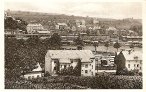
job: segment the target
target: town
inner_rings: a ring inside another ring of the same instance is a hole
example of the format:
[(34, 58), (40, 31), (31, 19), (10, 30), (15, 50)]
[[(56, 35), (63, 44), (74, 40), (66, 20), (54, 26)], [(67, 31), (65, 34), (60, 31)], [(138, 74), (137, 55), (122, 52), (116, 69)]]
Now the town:
[[(50, 20), (46, 20), (47, 16), (42, 14), (43, 18), (39, 18), (41, 14), (33, 12), (35, 16), (31, 19), (29, 15), (31, 15), (30, 12), (26, 12), (6, 10), (4, 18), (5, 26), (4, 33), (5, 31), (5, 88), (11, 89), (13, 88), (56, 88), (58, 84), (53, 84), (53, 87), (48, 86), (51, 80), (53, 81), (52, 83), (59, 81), (59, 77), (61, 82), (66, 80), (69, 84), (63, 84), (64, 86), (75, 89), (84, 88), (105, 88), (99, 86), (100, 82), (99, 83), (98, 78), (104, 82), (107, 80), (110, 74), (111, 78), (115, 78), (116, 75), (121, 77), (116, 79), (121, 81), (122, 76), (123, 80), (129, 78), (133, 80), (133, 86), (127, 86), (123, 88), (141, 88), (142, 66), (143, 62), (142, 57), (142, 23), (132, 18), (129, 18), (121, 20), (103, 20), (95, 18), (89, 17), (90, 16), (85, 17), (61, 15), (54, 15)], [(92, 78), (91, 84), (83, 82), (76, 84), (78, 78), (83, 81), (82, 77), (85, 78)], [(108, 83), (113, 86), (109, 86), (105, 87), (106, 88), (121, 88), (123, 87), (114, 86), (117, 84), (111, 84), (112, 81)], [(129, 22), (130, 27), (128, 28), (120, 26), (120, 23), (126, 23), (127, 26)], [(37, 81), (41, 81), (43, 84), (39, 85)], [(93, 78), (97, 81), (94, 86)], [(134, 83), (138, 80), (134, 80), (135, 78), (139, 80), (138, 83)], [(23, 79), (24, 83), (19, 81)], [(121, 83), (126, 83), (126, 81), (122, 81)], [(132, 25), (134, 21), (136, 25)], [(30, 82), (32, 86), (28, 86)], [(13, 87), (9, 86), (11, 85), (16, 85)], [(14, 79), (17, 82), (13, 83)], [(105, 79), (102, 79), (103, 75)], [(38, 14), (39, 20), (37, 17)], [(80, 84), (80, 86), (76, 86)]]

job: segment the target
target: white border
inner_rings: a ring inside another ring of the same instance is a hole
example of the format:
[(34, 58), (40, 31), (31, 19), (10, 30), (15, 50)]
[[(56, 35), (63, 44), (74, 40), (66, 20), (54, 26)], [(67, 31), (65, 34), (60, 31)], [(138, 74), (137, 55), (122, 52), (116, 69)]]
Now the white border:
[[(41, 89), (42, 90), (38, 89), (37, 90), (29, 89), (22, 89), (18, 90), (14, 89), (13, 90), (5, 89), (4, 88), (4, 0), (1, 0), (2, 3), (0, 3), (0, 41), (1, 39), (0, 44), (1, 44), (0, 47), (0, 57), (1, 55), (0, 62), (0, 74), (1, 72), (0, 79), (0, 83), (1, 83), (0, 87), (0, 91), (6, 91), (4, 92), (15, 91), (17, 92), (22, 91), (22, 92), (29, 91), (35, 91), (39, 92), (50, 91), (63, 91), (61, 92), (67, 91), (71, 91), (69, 92), (76, 91), (95, 91), (110, 92), (114, 92), (112, 91), (119, 92), (124, 92), (122, 91), (131, 92), (144, 92), (144, 90), (146, 91), (145, 86), (146, 88), (146, 80), (145, 76), (146, 76), (144, 72), (146, 69), (146, 61), (145, 63), (146, 59), (145, 57), (146, 53), (145, 51), (146, 49), (146, 40), (144, 39), (145, 37), (146, 31), (146, 27), (144, 26), (146, 22), (146, 19), (144, 18), (146, 15), (146, 11), (145, 11), (146, 9), (145, 4), (146, 6), (146, 1), (144, 0), (52, 0), (58, 2), (65, 1), (80, 2), (142, 2), (143, 4), (143, 75), (144, 73), (143, 78), (143, 88), (142, 90), (128, 89), (129, 90), (123, 89), (101, 89), (93, 90), (95, 89), (87, 90), (53, 90), (47, 89), (49, 90)], [(16, 1), (20, 2), (33, 1), (34, 3), (39, 0), (5, 0), (5, 1), (9, 1), (11, 2)], [(51, 2), (51, 0), (41, 0), (39, 1)]]

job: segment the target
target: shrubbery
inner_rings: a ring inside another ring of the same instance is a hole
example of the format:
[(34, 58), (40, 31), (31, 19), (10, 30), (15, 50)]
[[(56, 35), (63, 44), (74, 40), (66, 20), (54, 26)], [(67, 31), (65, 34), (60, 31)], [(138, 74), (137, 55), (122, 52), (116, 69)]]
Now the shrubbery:
[(112, 75), (114, 76), (110, 75), (111, 76), (107, 75), (104, 75), (100, 76), (101, 75), (94, 77), (69, 77), (68, 81), (69, 83), (78, 85), (85, 86), (89, 88), (96, 89), (141, 89), (142, 87), (142, 78), (139, 76), (116, 76)]
[(99, 76), (89, 77), (90, 76), (86, 77), (79, 76), (81, 77), (71, 76), (52, 76), (41, 78), (29, 80), (20, 79), (12, 81), (8, 81), (8, 79), (5, 83), (5, 88), (10, 89), (8, 88), (20, 89), (24, 88), (31, 89), (63, 89), (78, 89), (82, 88), (103, 89), (142, 89), (142, 77), (140, 76), (133, 76), (111, 75), (97, 75)]

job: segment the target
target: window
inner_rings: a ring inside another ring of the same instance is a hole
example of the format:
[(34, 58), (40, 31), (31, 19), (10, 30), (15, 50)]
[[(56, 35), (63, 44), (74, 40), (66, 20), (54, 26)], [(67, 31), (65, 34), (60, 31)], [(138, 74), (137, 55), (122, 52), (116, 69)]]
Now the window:
[(92, 64), (92, 68), (93, 70), (93, 66)]
[(137, 67), (139, 67), (139, 64), (137, 64)]
[(134, 63), (134, 68), (136, 66)]
[(138, 56), (135, 56), (134, 59), (138, 59)]
[(56, 70), (56, 67), (54, 67), (54, 70)]
[(85, 68), (88, 68), (88, 64), (87, 65), (86, 63)]
[(85, 73), (88, 73), (88, 70), (85, 70)]
[(72, 62), (70, 63), (73, 63), (73, 59), (69, 60)]
[(66, 65), (64, 65), (64, 68), (66, 68)]
[(130, 68), (130, 64), (128, 64), (128, 68)]

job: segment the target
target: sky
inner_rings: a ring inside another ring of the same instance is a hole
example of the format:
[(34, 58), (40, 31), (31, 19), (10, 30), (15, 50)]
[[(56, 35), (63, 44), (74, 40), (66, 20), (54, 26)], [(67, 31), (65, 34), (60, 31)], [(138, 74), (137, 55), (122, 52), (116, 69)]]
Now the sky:
[(140, 2), (98, 2), (94, 0), (86, 0), (82, 1), (76, 0), (40, 0), (5, 0), (4, 7), (5, 10), (9, 9), (11, 10), (28, 11), (40, 12), (51, 13), (65, 14), (68, 15), (85, 16), (103, 18), (112, 18), (117, 19), (130, 18), (141, 19), (142, 17), (142, 3)]

